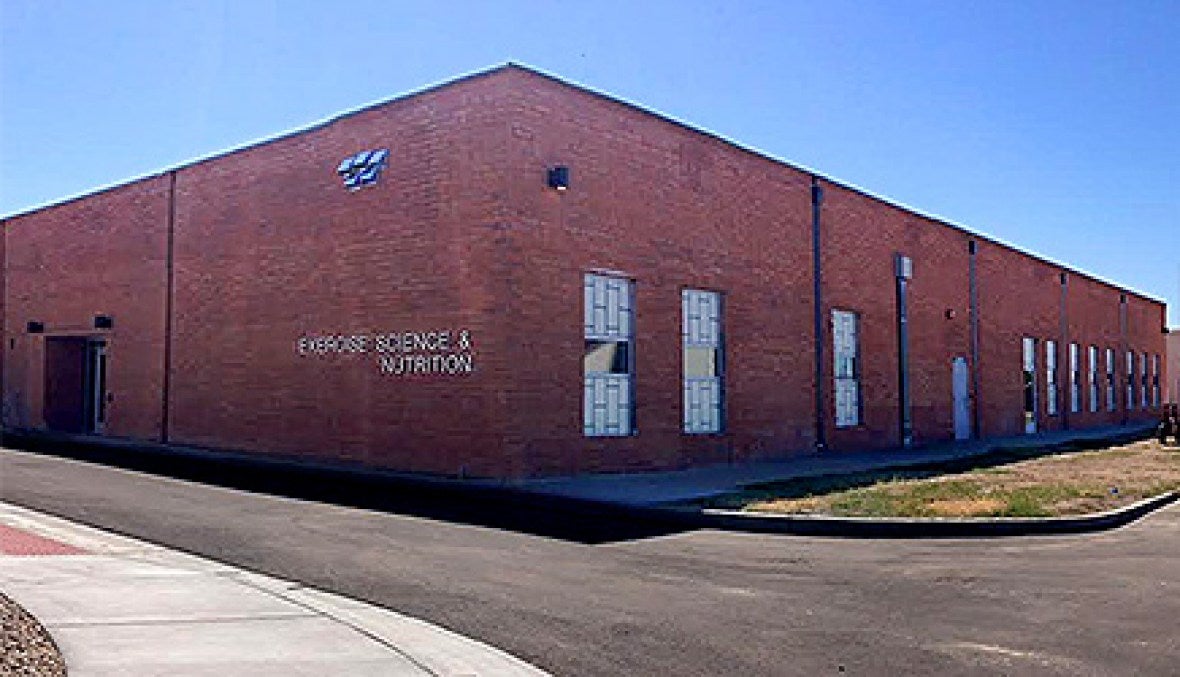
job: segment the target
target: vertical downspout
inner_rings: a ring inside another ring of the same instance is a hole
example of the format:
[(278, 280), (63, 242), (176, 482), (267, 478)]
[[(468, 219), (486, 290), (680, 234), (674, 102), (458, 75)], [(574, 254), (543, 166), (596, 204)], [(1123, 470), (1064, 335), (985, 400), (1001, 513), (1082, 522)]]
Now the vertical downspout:
[(173, 307), (174, 285), (174, 238), (176, 171), (174, 170), (169, 173), (169, 181), (165, 263), (166, 269), (166, 288), (164, 330), (163, 373), (161, 419), (161, 443), (165, 444), (169, 443), (169, 408), (171, 381)]
[[(1059, 306), (1059, 322), (1060, 342), (1057, 356), (1059, 365), (1063, 363), (1060, 359), (1063, 351), (1066, 358), (1064, 364), (1069, 373), (1068, 381), (1069, 393), (1068, 397), (1061, 397), (1062, 389), (1058, 388), (1059, 409), (1062, 415), (1062, 428), (1066, 430), (1070, 429), (1070, 414), (1073, 406), (1074, 378), (1074, 372), (1073, 365), (1070, 361), (1072, 354), (1072, 349), (1069, 344), (1067, 299), (1068, 287), (1068, 275), (1063, 271), (1060, 275), (1060, 282), (1061, 288)], [(1081, 358), (1079, 353), (1079, 369)]]
[(977, 263), (977, 244), (975, 240), (971, 240), (968, 245), (969, 257), (969, 295), (971, 370), (972, 426), (973, 432), (972, 437), (977, 439), (982, 437), (982, 432), (980, 398), (980, 370), (979, 366), (980, 352), (980, 326), (978, 296)]
[(910, 393), (908, 331), (908, 282), (912, 275), (912, 260), (898, 252), (895, 256), (895, 271), (897, 298), (899, 413), (900, 440), (903, 447), (911, 447), (913, 440), (912, 406)]
[[(1121, 390), (1120, 397), (1122, 403), (1121, 412), (1121, 425), (1127, 425), (1129, 418), (1129, 410), (1130, 402), (1127, 394), (1129, 385), (1133, 395), (1133, 373), (1129, 380), (1127, 376), (1128, 365), (1124, 363), (1120, 375)], [(1123, 362), (1127, 362), (1128, 324), (1127, 294), (1123, 293), (1120, 297), (1120, 312), (1119, 320), (1120, 328), (1120, 351)]]
[(815, 445), (817, 450), (823, 450), (826, 446), (826, 434), (824, 422), (824, 394), (823, 383), (824, 345), (823, 322), (821, 246), (821, 210), (823, 199), (823, 190), (817, 177), (813, 176), (811, 186), (812, 225), (813, 270), (814, 336), (815, 359)]

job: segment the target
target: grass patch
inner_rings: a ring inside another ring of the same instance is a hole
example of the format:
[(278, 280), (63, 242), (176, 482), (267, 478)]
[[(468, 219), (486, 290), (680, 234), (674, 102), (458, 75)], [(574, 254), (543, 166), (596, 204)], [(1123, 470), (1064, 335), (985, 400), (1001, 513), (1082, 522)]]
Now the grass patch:
[(1091, 513), (1116, 508), (1153, 495), (1180, 489), (1180, 451), (1167, 450), (1154, 441), (1145, 441), (1094, 451), (1005, 450), (974, 459), (891, 470), (802, 479), (760, 485), (706, 501), (706, 506), (758, 512), (876, 517), (1042, 517)]

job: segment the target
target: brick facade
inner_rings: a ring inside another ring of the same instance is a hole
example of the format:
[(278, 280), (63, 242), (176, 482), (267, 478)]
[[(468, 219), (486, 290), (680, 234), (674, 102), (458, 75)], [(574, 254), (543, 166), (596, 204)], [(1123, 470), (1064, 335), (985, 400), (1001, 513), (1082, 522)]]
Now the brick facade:
[[(158, 440), (161, 428), (167, 239), (168, 183), (166, 177), (155, 177), (5, 221), (5, 340), (3, 417), (5, 428), (40, 428), (45, 427), (46, 337), (101, 335), (109, 342), (111, 365), (107, 387), (110, 410), (108, 432), (119, 437)], [(92, 318), (104, 314), (116, 320), (112, 331), (95, 332)], [(46, 334), (30, 334), (26, 330), (29, 321), (43, 323)]]
[[(107, 435), (193, 446), (329, 458), (425, 473), (510, 477), (675, 467), (781, 456), (812, 450), (822, 433), (828, 453), (900, 444), (895, 254), (913, 259), (908, 304), (912, 425), (916, 444), (953, 438), (951, 363), (965, 358), (978, 384), (972, 421), (985, 436), (1018, 434), (1024, 427), (1021, 338), (1059, 341), (1060, 413), (1047, 415), (1043, 373), (1038, 375), (1040, 429), (1097, 425), (1154, 417), (1153, 409), (1123, 409), (1124, 353), (1164, 354), (1163, 304), (1040, 260), (620, 102), (511, 65), (344, 116), (328, 124), (4, 221), (4, 426), (17, 430), (45, 428), (46, 341), (68, 335), (106, 338), (110, 363)], [(593, 271), (609, 271), (635, 281), (635, 435), (592, 439), (582, 435), (582, 280)], [(718, 290), (724, 299), (725, 430), (714, 435), (681, 433), (681, 289)], [(856, 311), (860, 329), (862, 422), (846, 429), (834, 427), (831, 310)], [(1085, 379), (1089, 345), (1116, 351), (1119, 407), (1090, 414), (1086, 387), (1081, 412), (1069, 413), (1068, 344), (1077, 341)], [(420, 374), (387, 373), (371, 337), (425, 331), (447, 344)], [(821, 219), (823, 429), (816, 431), (812, 180), (823, 189)], [(390, 148), (390, 164), (376, 184), (351, 193), (334, 172), (342, 157), (369, 148)], [(328, 335), (367, 336), (365, 351), (317, 353), (312, 338)], [(571, 168), (570, 191), (548, 189), (544, 171), (557, 163)], [(474, 370), (438, 374), (440, 364), (462, 352)], [(971, 268), (977, 289), (978, 351), (972, 349)], [(112, 330), (91, 329), (98, 313), (115, 318)], [(27, 333), (28, 321), (44, 322), (45, 334)]]

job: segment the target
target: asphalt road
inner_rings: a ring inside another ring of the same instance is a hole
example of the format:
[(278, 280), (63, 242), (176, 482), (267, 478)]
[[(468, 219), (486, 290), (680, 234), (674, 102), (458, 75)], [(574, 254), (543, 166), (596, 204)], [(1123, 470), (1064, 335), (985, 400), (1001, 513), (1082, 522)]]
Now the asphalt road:
[(453, 497), (410, 515), (387, 511), (398, 503), (381, 504), (381, 486), (318, 486), (315, 478), (282, 480), (280, 489), (295, 495), (333, 495), (358, 505), (386, 505), (382, 511), (249, 492), (25, 452), (1, 451), (0, 499), (361, 598), (422, 618), (503, 648), (557, 674), (742, 674), (1139, 674), (1180, 674), (1180, 507), (1168, 508), (1124, 529), (1094, 535), (961, 541), (866, 541), (699, 531), (679, 533), (621, 525), (616, 537), (577, 516), (522, 506), (506, 517), (496, 505), (455, 506)]

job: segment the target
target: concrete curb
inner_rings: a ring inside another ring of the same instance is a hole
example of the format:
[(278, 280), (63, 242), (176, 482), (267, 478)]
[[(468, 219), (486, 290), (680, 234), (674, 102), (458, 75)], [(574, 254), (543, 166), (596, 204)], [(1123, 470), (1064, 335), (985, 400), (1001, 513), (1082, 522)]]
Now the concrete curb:
[(968, 538), (1071, 534), (1104, 531), (1127, 525), (1154, 511), (1176, 502), (1180, 497), (1180, 491), (1173, 491), (1142, 500), (1119, 509), (1089, 515), (1043, 518), (990, 518), (956, 519), (912, 518), (905, 519), (840, 517), (816, 515), (774, 515), (710, 509), (699, 511), (700, 526), (734, 531), (857, 538)]

